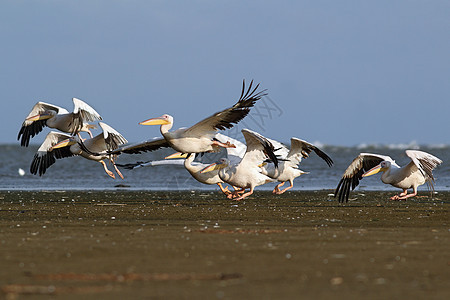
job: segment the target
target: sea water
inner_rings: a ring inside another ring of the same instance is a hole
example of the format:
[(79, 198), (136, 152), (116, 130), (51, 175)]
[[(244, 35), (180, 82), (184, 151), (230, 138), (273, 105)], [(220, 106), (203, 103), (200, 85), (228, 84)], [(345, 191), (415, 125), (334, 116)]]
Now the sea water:
[[(217, 189), (217, 185), (206, 185), (198, 182), (185, 170), (184, 166), (170, 165), (138, 168), (133, 170), (121, 169), (124, 176), (123, 180), (118, 176), (114, 179), (108, 176), (99, 162), (91, 161), (77, 156), (57, 160), (47, 171), (43, 176), (30, 174), (29, 167), (38, 148), (35, 144), (27, 148), (15, 145), (0, 145), (0, 190), (110, 190), (114, 189), (147, 190), (212, 190)], [(341, 147), (326, 145), (320, 145), (323, 151), (333, 159), (334, 164), (330, 169), (326, 163), (313, 153), (301, 162), (300, 169), (308, 173), (295, 179), (293, 190), (334, 190), (346, 168), (359, 153), (365, 152), (389, 155), (401, 166), (407, 164), (409, 160), (405, 153), (405, 148), (422, 150), (437, 156), (445, 162), (434, 171), (435, 179), (435, 191), (450, 191), (450, 146), (446, 145), (425, 146), (413, 145), (362, 145), (351, 147)], [(168, 149), (163, 149), (156, 151), (137, 155), (123, 154), (117, 158), (117, 162), (123, 164), (141, 161), (160, 160), (175, 151)], [(395, 190), (391, 186), (383, 184), (378, 174), (361, 180), (358, 190)], [(221, 154), (209, 154), (195, 159), (204, 163), (213, 163)], [(274, 188), (275, 182), (256, 188), (263, 190), (269, 190)], [(426, 185), (419, 187), (419, 191), (427, 191)], [(108, 168), (114, 172), (114, 168), (108, 163)], [(290, 184), (286, 182), (285, 187)]]

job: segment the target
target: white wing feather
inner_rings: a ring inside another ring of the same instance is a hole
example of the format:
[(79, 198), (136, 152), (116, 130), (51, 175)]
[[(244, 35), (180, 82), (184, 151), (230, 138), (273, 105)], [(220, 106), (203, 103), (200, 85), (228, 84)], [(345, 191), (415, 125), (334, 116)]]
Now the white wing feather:
[(76, 114), (80, 113), (85, 121), (87, 122), (91, 122), (99, 120), (102, 120), (102, 118), (96, 110), (82, 100), (76, 98), (72, 98), (72, 100), (74, 104), (74, 109), (73, 113)]

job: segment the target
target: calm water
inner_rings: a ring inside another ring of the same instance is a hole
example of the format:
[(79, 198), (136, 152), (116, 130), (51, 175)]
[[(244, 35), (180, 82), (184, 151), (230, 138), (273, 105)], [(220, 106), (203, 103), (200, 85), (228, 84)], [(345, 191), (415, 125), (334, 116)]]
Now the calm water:
[[(101, 164), (78, 157), (67, 158), (59, 160), (41, 177), (29, 174), (29, 166), (38, 147), (32, 146), (25, 148), (15, 145), (0, 145), (0, 190), (108, 190), (115, 189), (152, 190), (178, 190), (218, 189), (216, 186), (204, 185), (193, 179), (183, 166), (164, 166), (148, 167), (131, 170), (121, 169), (125, 179), (112, 179), (105, 173)], [(307, 190), (334, 189), (339, 181), (342, 174), (352, 160), (361, 152), (369, 152), (389, 155), (396, 160), (399, 165), (405, 165), (408, 161), (402, 146), (362, 146), (356, 147), (345, 147), (323, 146), (323, 150), (334, 160), (335, 164), (332, 168), (328, 168), (326, 164), (314, 154), (302, 162), (301, 169), (310, 173), (296, 179), (294, 190)], [(436, 179), (435, 189), (439, 191), (450, 190), (450, 146), (429, 146), (419, 147), (413, 147), (434, 154), (445, 162), (434, 172)], [(155, 152), (138, 155), (122, 154), (117, 161), (123, 163), (160, 159), (174, 152), (166, 149)], [(359, 190), (390, 190), (395, 189), (380, 182), (379, 174), (365, 179), (361, 183)], [(205, 162), (214, 161), (216, 157), (206, 156), (201, 159)], [(257, 189), (273, 189), (276, 184), (268, 184)], [(18, 169), (25, 169), (25, 175), (21, 176)], [(421, 186), (420, 191), (427, 191), (426, 186)], [(110, 170), (114, 170), (111, 165)]]

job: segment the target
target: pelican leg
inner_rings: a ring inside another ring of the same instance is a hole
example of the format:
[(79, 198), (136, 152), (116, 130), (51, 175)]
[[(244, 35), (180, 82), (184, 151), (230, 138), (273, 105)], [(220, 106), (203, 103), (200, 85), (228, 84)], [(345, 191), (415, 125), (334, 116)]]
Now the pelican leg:
[(290, 186), (282, 190), (279, 190), (278, 188), (278, 192), (275, 194), (282, 194), (293, 187), (293, 181), (290, 181)]
[(407, 195), (407, 191), (405, 188), (402, 193), (399, 194), (399, 196), (403, 196)]
[(277, 194), (280, 192), (280, 187), (284, 185), (285, 182), (282, 182), (280, 183), (276, 186), (272, 192), (272, 193)]
[(122, 174), (119, 170), (114, 162), (112, 162), (113, 165), (117, 174), (122, 178), (120, 179), (124, 179), (123, 175)]
[(237, 147), (233, 144), (231, 144), (228, 140), (226, 143), (222, 143), (218, 141), (214, 140), (212, 143), (212, 146), (216, 146), (226, 148), (235, 148)]
[(404, 190), (404, 192), (400, 194), (399, 193), (399, 197), (396, 199), (399, 200), (406, 200), (408, 198), (413, 197), (417, 195), (417, 188), (414, 188), (413, 191), (413, 193), (409, 194), (407, 194), (407, 190)]
[(121, 179), (125, 179), (124, 178), (122, 174), (119, 169), (118, 169), (116, 165), (113, 157), (110, 157), (109, 159), (111, 163), (114, 167), (116, 172), (121, 178)]
[(108, 175), (114, 179), (115, 179), (115, 175), (109, 170), (108, 169), (105, 162), (103, 160), (99, 162), (103, 165), (105, 171)]
[(236, 192), (237, 191), (239, 193), (245, 192), (244, 191), (244, 189), (239, 188), (235, 186), (232, 186)]
[(228, 195), (227, 196), (228, 199), (232, 199), (236, 198), (240, 196), (240, 192), (241, 193), (245, 192), (245, 189), (239, 189), (241, 190), (236, 190), (232, 192)]
[(221, 183), (220, 182), (218, 183), (217, 184), (222, 192), (226, 195), (228, 195), (232, 193), (228, 190), (228, 186), (224, 188), (223, 187)]
[[(395, 195), (389, 199), (394, 200), (398, 200), (405, 199), (407, 198), (401, 198), (407, 195), (407, 189), (403, 189), (403, 192), (398, 195)], [(417, 192), (416, 190), (414, 195), (418, 194), (417, 193)]]
[(247, 197), (253, 193), (254, 188), (252, 187), (249, 189), (251, 190), (243, 194), (239, 197), (234, 199), (234, 200), (239, 201)]
[(416, 191), (415, 193), (408, 194), (404, 196), (398, 198), (398, 200), (406, 200), (408, 198), (413, 197), (417, 195)]
[(87, 131), (91, 139), (92, 138), (94, 137), (91, 131), (89, 130), (92, 129), (96, 129), (97, 127), (97, 126), (92, 124), (88, 124), (87, 127)]

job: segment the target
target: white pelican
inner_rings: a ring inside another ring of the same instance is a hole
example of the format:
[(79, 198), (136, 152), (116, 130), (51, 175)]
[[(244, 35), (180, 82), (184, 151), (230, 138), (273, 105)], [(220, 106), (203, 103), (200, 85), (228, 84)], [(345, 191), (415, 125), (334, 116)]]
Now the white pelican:
[[(303, 158), (307, 158), (312, 151), (313, 151), (331, 167), (333, 163), (331, 158), (321, 150), (312, 144), (292, 136), (290, 150), (288, 150), (286, 146), (274, 140), (268, 139), (274, 146), (276, 148), (275, 153), (280, 161), (277, 169), (273, 164), (268, 164), (262, 167), (264, 174), (280, 182), (273, 190), (273, 194), (281, 194), (293, 187), (293, 182), (295, 178), (307, 173), (299, 169), (298, 166), (302, 159)], [(290, 182), (290, 186), (282, 190), (279, 189), (288, 181)]]
[(216, 113), (209, 117), (188, 128), (181, 128), (172, 132), (168, 131), (173, 127), (173, 117), (169, 115), (165, 114), (160, 117), (147, 120), (139, 123), (142, 125), (161, 125), (160, 130), (163, 138), (155, 139), (132, 145), (124, 146), (112, 153), (139, 153), (143, 151), (152, 151), (164, 147), (171, 147), (177, 151), (183, 153), (197, 153), (218, 151), (220, 147), (234, 147), (229, 143), (222, 143), (216, 139), (214, 137), (218, 130), (230, 129), (250, 112), (250, 108), (254, 106), (255, 102), (265, 95), (264, 91), (256, 92), (259, 86), (259, 84), (252, 90), (253, 80), (247, 90), (245, 90), (245, 81), (244, 81), (241, 95), (237, 103), (231, 107)]
[[(161, 160), (144, 162), (140, 162), (122, 165), (118, 163), (118, 166), (123, 167), (130, 169), (136, 169), (142, 167), (154, 166), (167, 165), (179, 165), (184, 166), (194, 179), (204, 184), (212, 185), (216, 183), (224, 194), (229, 194), (228, 188), (225, 188), (221, 185), (224, 183), (220, 178), (218, 174), (218, 170), (206, 173), (201, 173), (201, 171), (209, 165), (199, 162), (195, 162), (196, 153), (183, 153), (178, 152), (169, 156), (170, 160)], [(185, 158), (183, 159), (173, 159), (175, 158)]]
[(74, 109), (72, 113), (61, 107), (43, 102), (36, 103), (24, 121), (18, 135), (18, 140), (21, 139), (21, 146), (27, 147), (31, 138), (42, 131), (43, 127), (47, 126), (73, 135), (77, 134), (81, 131), (86, 132), (92, 137), (90, 130), (96, 126), (87, 124), (87, 122), (102, 120), (101, 116), (90, 106), (82, 100), (73, 97)]
[[(206, 168), (209, 164), (205, 164), (200, 162), (195, 162), (196, 153), (183, 153), (178, 152), (168, 156), (167, 156), (165, 160), (131, 163), (133, 164), (117, 165), (130, 169), (135, 169), (141, 167), (165, 165), (183, 165), (193, 178), (202, 183), (210, 185), (217, 184), (222, 192), (227, 195), (230, 194), (228, 187), (225, 188), (221, 185), (224, 183), (220, 178), (218, 174), (218, 170), (210, 171), (212, 172), (201, 173), (202, 170)], [(237, 157), (242, 158), (245, 151), (245, 145), (239, 141), (219, 133), (217, 133), (215, 137), (221, 142), (226, 143), (228, 142), (234, 144), (237, 148), (226, 148), (228, 158)], [(175, 158), (186, 158), (184, 159), (173, 159)]]
[[(277, 167), (278, 161), (274, 153), (274, 148), (271, 142), (260, 134), (243, 128), (242, 132), (245, 138), (246, 144), (246, 151), (242, 159), (239, 163), (233, 162), (226, 158), (222, 158), (216, 163), (210, 165), (202, 171), (203, 173), (218, 169), (220, 178), (225, 182), (241, 189), (232, 193), (235, 200), (241, 200), (247, 197), (253, 193), (255, 187), (264, 184), (275, 181), (275, 180), (262, 173), (261, 165), (269, 157)], [(247, 192), (244, 192), (247, 188), (251, 189)], [(243, 192), (240, 196), (239, 194)]]
[[(422, 151), (414, 150), (406, 150), (406, 155), (411, 159), (410, 163), (402, 167), (398, 166), (391, 157), (377, 154), (366, 153), (362, 153), (356, 157), (346, 170), (343, 175), (335, 191), (334, 196), (339, 195), (339, 202), (348, 202), (349, 192), (357, 186), (362, 178), (375, 174), (381, 171), (383, 172), (381, 179), (383, 183), (390, 184), (395, 187), (402, 188), (403, 192), (390, 198), (392, 200), (402, 200), (417, 195), (417, 187), (427, 182), (433, 191), (434, 176), (433, 178), (432, 170), (442, 163), (442, 160), (432, 155)], [(408, 194), (407, 190), (413, 188), (413, 193)]]
[[(108, 158), (113, 165), (118, 175), (123, 179), (122, 175), (114, 163), (115, 156), (108, 153), (107, 151), (116, 149), (120, 145), (128, 142), (121, 134), (103, 122), (98, 123), (104, 132), (92, 138), (83, 141), (77, 136), (72, 136), (65, 134), (52, 131), (47, 136), (35, 155), (30, 168), (30, 172), (42, 176), (50, 166), (54, 164), (57, 159), (79, 155), (87, 159), (100, 162), (103, 166), (107, 174), (113, 178), (116, 176), (108, 169), (104, 160)], [(90, 150), (98, 152), (94, 155)]]

